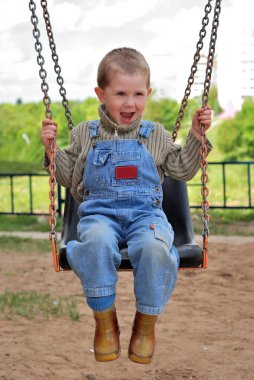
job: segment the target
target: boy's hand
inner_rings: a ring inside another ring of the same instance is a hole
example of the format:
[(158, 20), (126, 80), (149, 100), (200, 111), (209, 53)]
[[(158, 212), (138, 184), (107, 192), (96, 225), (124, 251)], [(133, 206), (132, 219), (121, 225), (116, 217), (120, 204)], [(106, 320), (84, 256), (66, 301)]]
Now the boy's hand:
[(206, 107), (197, 110), (194, 115), (192, 121), (192, 126), (191, 131), (196, 138), (200, 140), (201, 140), (201, 135), (200, 124), (204, 125), (205, 126), (205, 130), (207, 130), (211, 127), (212, 119), (212, 111), (209, 105), (204, 106)]
[(41, 141), (42, 143), (45, 147), (46, 151), (50, 150), (50, 147), (54, 139), (56, 138), (57, 134), (57, 130), (58, 128), (57, 123), (49, 119), (45, 119), (42, 121), (41, 136)]

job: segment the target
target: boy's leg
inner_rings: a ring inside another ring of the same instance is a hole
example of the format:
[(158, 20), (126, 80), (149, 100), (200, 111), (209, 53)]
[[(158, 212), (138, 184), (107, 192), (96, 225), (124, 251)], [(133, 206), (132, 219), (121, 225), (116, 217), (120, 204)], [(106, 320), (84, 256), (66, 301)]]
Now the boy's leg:
[(130, 360), (140, 364), (146, 364), (151, 363), (155, 347), (155, 325), (158, 316), (163, 310), (176, 284), (177, 274), (179, 263), (179, 256), (176, 248), (172, 246), (174, 235), (172, 228), (164, 218), (154, 218), (149, 217), (140, 219), (132, 225), (128, 232), (128, 252), (131, 263), (133, 267), (134, 279), (134, 288), (136, 299), (136, 306), (137, 310), (133, 324), (132, 335), (130, 341), (128, 353)]
[(94, 344), (94, 353), (96, 361), (105, 362), (117, 359), (120, 354), (120, 343), (119, 338), (120, 332), (114, 305), (116, 284), (118, 276), (117, 269), (121, 261), (121, 255), (119, 254), (118, 243), (120, 239), (120, 230), (118, 224), (111, 219), (101, 215), (91, 215), (93, 216), (82, 217), (78, 225), (78, 236), (80, 241), (72, 241), (67, 244), (67, 258), (70, 265), (74, 272), (80, 279), (89, 306), (93, 309), (93, 313), (96, 325), (95, 329)]
[(128, 240), (128, 254), (133, 267), (134, 279), (134, 288), (136, 299), (136, 304), (137, 310), (141, 313), (153, 315), (161, 314), (176, 284), (179, 262), (179, 256), (177, 250), (173, 245), (174, 233), (170, 224), (162, 217), (156, 217), (150, 216), (140, 219), (132, 224), (128, 231), (127, 242)]
[[(67, 259), (72, 269), (79, 278), (81, 282), (85, 296), (91, 299), (91, 306), (94, 305), (93, 309), (97, 311), (106, 309), (112, 305), (114, 301), (114, 297), (118, 276), (117, 269), (121, 261), (121, 256), (119, 252), (118, 243), (120, 239), (121, 230), (117, 222), (112, 219), (102, 215), (90, 215), (80, 219), (78, 226), (78, 235), (79, 241), (70, 241), (67, 245)], [(97, 303), (95, 298), (109, 297), (108, 301), (99, 300)]]

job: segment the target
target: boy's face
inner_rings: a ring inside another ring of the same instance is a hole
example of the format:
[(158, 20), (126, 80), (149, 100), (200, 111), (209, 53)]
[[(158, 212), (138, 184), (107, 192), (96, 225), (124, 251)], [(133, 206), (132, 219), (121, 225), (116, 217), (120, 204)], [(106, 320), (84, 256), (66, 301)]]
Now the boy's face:
[(141, 74), (135, 74), (133, 75), (117, 72), (112, 77), (107, 87), (104, 90), (96, 86), (95, 91), (100, 101), (104, 104), (112, 119), (119, 125), (129, 125), (143, 113), (148, 95), (151, 93), (151, 89), (147, 87), (147, 80), (145, 76)]

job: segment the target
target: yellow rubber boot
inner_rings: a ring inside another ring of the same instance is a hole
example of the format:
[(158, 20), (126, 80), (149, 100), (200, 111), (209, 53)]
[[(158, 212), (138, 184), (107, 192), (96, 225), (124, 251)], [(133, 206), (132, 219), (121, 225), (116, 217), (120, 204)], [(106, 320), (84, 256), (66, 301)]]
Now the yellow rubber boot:
[(94, 311), (94, 317), (96, 322), (96, 326), (94, 340), (94, 351), (95, 359), (100, 362), (105, 362), (114, 360), (118, 358), (120, 354), (120, 343), (119, 338), (120, 332), (117, 320), (116, 312), (114, 307), (100, 312)]
[(158, 316), (156, 315), (151, 315), (143, 314), (137, 311), (135, 317), (133, 325), (132, 334), (130, 341), (128, 355), (130, 360), (136, 363), (143, 364), (149, 364), (152, 360), (154, 352), (155, 346), (155, 324), (157, 320)]

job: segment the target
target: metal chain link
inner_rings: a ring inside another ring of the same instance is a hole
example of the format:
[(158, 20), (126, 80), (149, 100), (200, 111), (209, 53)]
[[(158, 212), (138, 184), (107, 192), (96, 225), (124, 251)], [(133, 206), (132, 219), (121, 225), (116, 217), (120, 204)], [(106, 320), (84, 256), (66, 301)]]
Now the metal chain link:
[(66, 97), (66, 90), (63, 85), (64, 84), (64, 80), (62, 76), (60, 75), (61, 73), (61, 68), (58, 61), (59, 60), (58, 56), (56, 52), (56, 45), (54, 41), (53, 31), (51, 26), (49, 13), (47, 9), (47, 1), (45, 0), (41, 0), (41, 4), (43, 11), (43, 15), (46, 27), (46, 29), (49, 41), (49, 46), (51, 50), (52, 55), (52, 59), (54, 63), (54, 68), (55, 72), (57, 75), (57, 82), (60, 87), (59, 92), (62, 98), (62, 104), (65, 110), (65, 115), (68, 123), (68, 127), (71, 131), (74, 126), (71, 113), (69, 106), (69, 103)]
[(215, 47), (217, 38), (217, 34), (219, 23), (219, 17), (221, 9), (221, 1), (223, 0), (216, 0), (214, 11), (213, 23), (212, 24), (210, 41), (209, 45), (209, 49), (207, 63), (205, 79), (204, 84), (204, 89), (202, 99), (202, 105), (203, 107), (207, 104), (208, 100), (211, 81), (215, 51)]
[(188, 103), (188, 99), (191, 93), (191, 87), (194, 82), (194, 78), (197, 71), (197, 66), (200, 59), (200, 54), (203, 47), (203, 41), (206, 35), (206, 28), (209, 23), (209, 13), (211, 12), (212, 8), (211, 4), (212, 0), (208, 0), (208, 2), (205, 7), (205, 15), (202, 20), (202, 27), (199, 33), (199, 39), (196, 45), (196, 49), (197, 49), (194, 55), (194, 59), (193, 63), (191, 67), (191, 72), (188, 79), (187, 84), (178, 114), (174, 129), (173, 128), (172, 137), (172, 138), (175, 143), (176, 137), (177, 139), (178, 132), (181, 126), (182, 119), (183, 119), (186, 107)]
[[(53, 141), (50, 148), (51, 154), (49, 168), (50, 175), (49, 180), (50, 189), (49, 194), (50, 203), (49, 210), (49, 223), (51, 230), (49, 236), (50, 242), (51, 240), (53, 258), (55, 271), (59, 271), (60, 269), (58, 261), (57, 249), (56, 247), (57, 235), (55, 230), (56, 224), (56, 190), (55, 192), (56, 184), (56, 163), (55, 165), (56, 146), (55, 141)], [(45, 62), (44, 58), (42, 55), (42, 45), (40, 41), (40, 32), (37, 26), (38, 24), (38, 18), (36, 14), (36, 5), (34, 1), (30, 0), (29, 3), (29, 8), (32, 14), (31, 18), (31, 22), (33, 26), (33, 36), (36, 40), (35, 45), (35, 49), (37, 53), (37, 62), (40, 67), (39, 74), (42, 81), (41, 88), (44, 95), (43, 100), (45, 107), (45, 117), (51, 119), (53, 118), (53, 114), (50, 107), (51, 105), (51, 101), (49, 95), (48, 96), (49, 87), (46, 81), (47, 73), (43, 66)]]
[(39, 74), (40, 77), (42, 81), (41, 85), (41, 89), (44, 95), (43, 100), (46, 109), (45, 114), (46, 117), (52, 119), (52, 112), (50, 108), (51, 104), (51, 100), (48, 94), (49, 87), (46, 81), (47, 75), (47, 73), (43, 66), (45, 62), (44, 58), (41, 53), (42, 51), (42, 45), (39, 39), (40, 39), (40, 32), (37, 26), (39, 22), (37, 16), (35, 12), (36, 10), (36, 6), (35, 2), (32, 0), (29, 3), (29, 8), (32, 14), (31, 18), (31, 22), (33, 26), (33, 36), (36, 40), (35, 45), (35, 49), (38, 55), (37, 56), (37, 62), (40, 67)]
[[(208, 247), (209, 225), (209, 217), (208, 213), (209, 205), (208, 199), (209, 194), (209, 190), (207, 185), (209, 178), (207, 172), (208, 165), (207, 160), (207, 149), (206, 138), (205, 125), (200, 124), (201, 132), (201, 170), (202, 172), (201, 177), (201, 181), (202, 189), (201, 187), (202, 202), (201, 206), (203, 213), (201, 220), (203, 225), (202, 233), (203, 241), (203, 267), (207, 268), (208, 262)], [(213, 64), (215, 52), (215, 48), (217, 37), (217, 32), (219, 24), (219, 17), (221, 9), (221, 0), (217, 0), (214, 9), (214, 15), (211, 33), (209, 48), (208, 59), (204, 84), (204, 89), (202, 99), (202, 107), (205, 107), (208, 101), (212, 75)]]
[[(201, 147), (200, 151), (201, 161), (201, 189), (202, 201), (201, 206), (203, 213), (201, 220), (203, 225), (202, 233), (203, 241), (203, 268), (207, 268), (208, 260), (208, 250), (209, 220), (208, 210), (209, 206), (208, 198), (209, 194), (209, 189), (207, 185), (208, 181), (208, 176), (207, 172), (208, 164), (206, 159), (207, 157), (207, 145), (205, 129), (205, 125), (200, 124), (201, 136)], [(196, 52), (194, 56), (194, 61), (191, 68), (191, 73), (188, 79), (188, 83), (184, 95), (172, 135), (173, 141), (175, 141), (177, 137), (188, 101), (189, 96), (191, 92), (191, 87), (194, 82), (194, 77), (197, 70), (197, 65), (200, 58), (200, 53), (203, 47), (203, 40), (206, 34), (206, 27), (209, 22), (208, 16), (212, 9), (211, 2), (213, 0), (209, 0), (205, 7), (205, 15), (202, 21), (202, 28), (199, 34), (200, 38), (196, 46), (197, 48)], [(219, 17), (221, 9), (221, 0), (216, 0), (214, 11), (213, 23), (212, 24), (211, 33), (207, 63), (203, 94), (202, 97), (202, 107), (205, 107), (208, 101), (212, 74), (214, 56), (215, 54), (215, 46), (217, 38), (217, 32), (219, 24)]]

